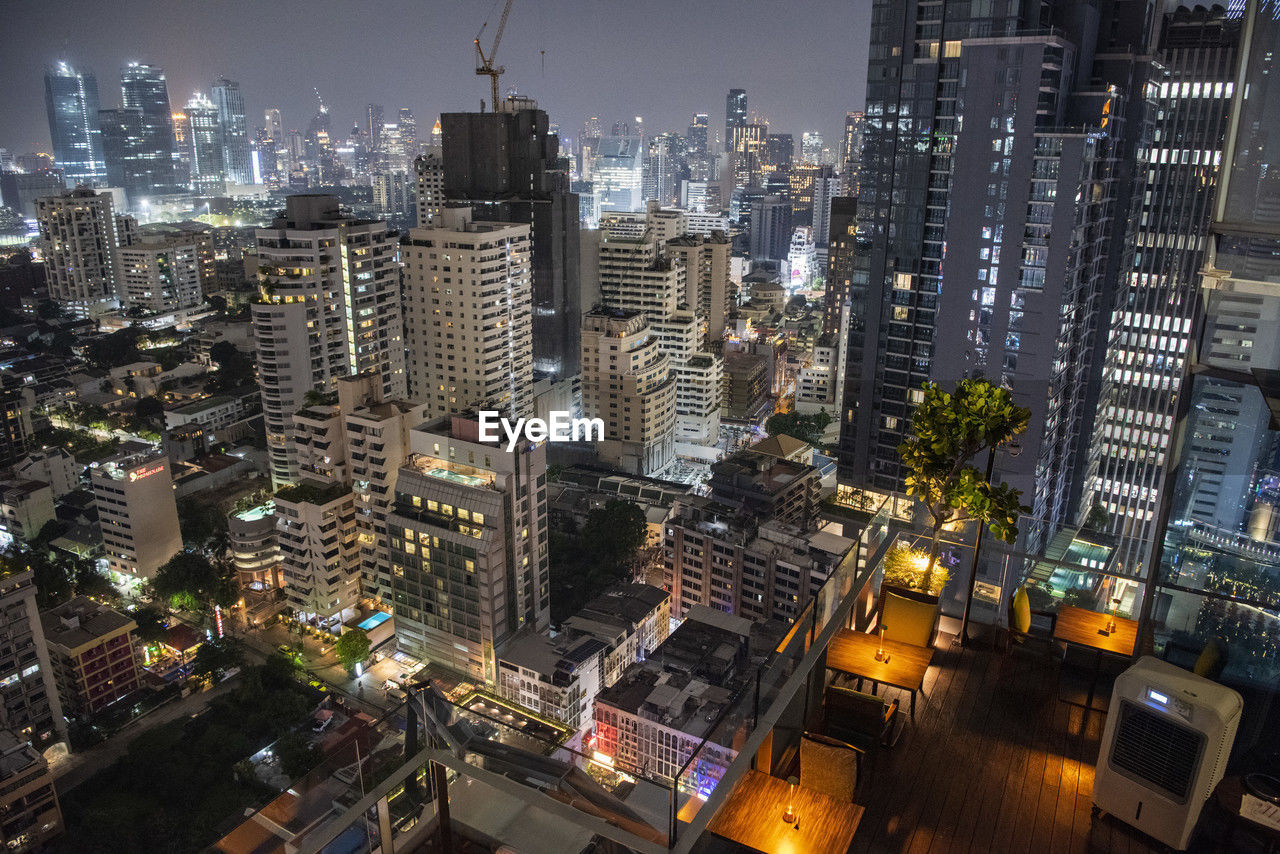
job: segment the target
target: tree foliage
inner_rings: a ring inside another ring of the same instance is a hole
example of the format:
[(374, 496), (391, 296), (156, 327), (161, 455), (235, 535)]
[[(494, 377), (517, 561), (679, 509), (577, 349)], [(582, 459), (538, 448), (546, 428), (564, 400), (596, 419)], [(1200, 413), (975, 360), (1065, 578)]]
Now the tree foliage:
[(552, 620), (558, 623), (578, 610), (595, 595), (611, 584), (629, 579), (635, 559), (646, 541), (647, 527), (643, 508), (631, 502), (615, 499), (607, 502), (605, 506), (591, 510), (580, 531), (569, 519), (550, 531), (550, 576)]
[(210, 677), (216, 680), (232, 669), (243, 665), (245, 660), (244, 651), (239, 641), (229, 637), (225, 637), (207, 641), (199, 646), (192, 664), (193, 675)]
[(362, 662), (368, 658), (371, 647), (370, 639), (365, 631), (359, 628), (352, 628), (343, 633), (334, 645), (334, 651), (340, 662), (346, 669), (351, 670), (358, 663)]
[(178, 553), (158, 569), (152, 583), (156, 596), (186, 610), (199, 610), (217, 605), (228, 606), (235, 600), (235, 582), (229, 568), (216, 565), (206, 556), (199, 552), (188, 550)]
[(0, 556), (0, 565), (5, 572), (31, 570), (36, 591), (37, 605), (42, 611), (54, 607), (77, 595), (92, 596), (101, 599), (113, 599), (118, 594), (106, 577), (99, 573), (93, 560), (51, 548), (39, 536), (30, 543), (15, 540)]
[(255, 383), (255, 365), (252, 357), (242, 352), (228, 341), (218, 341), (209, 348), (210, 359), (219, 369), (212, 374), (205, 386), (205, 390), (214, 393), (229, 391)]
[(221, 510), (219, 506), (190, 496), (177, 499), (177, 510), (183, 543), (188, 549), (197, 550), (213, 558), (221, 557), (229, 546), (227, 514)]
[(782, 434), (791, 436), (814, 446), (821, 446), (824, 432), (831, 420), (831, 416), (825, 410), (813, 414), (785, 413), (777, 413), (769, 417), (765, 424), (765, 430), (771, 436)]
[(159, 609), (150, 605), (140, 607), (134, 610), (131, 615), (136, 623), (135, 636), (146, 644), (161, 639), (166, 631), (166, 615)]
[(987, 524), (992, 534), (1008, 544), (1016, 540), (1018, 515), (1031, 509), (1019, 504), (1021, 492), (1002, 483), (992, 484), (971, 462), (976, 456), (1006, 443), (1027, 429), (1031, 411), (1014, 405), (1010, 391), (981, 377), (961, 379), (954, 393), (947, 393), (936, 383), (925, 383), (923, 399), (913, 414), (911, 434), (897, 449), (907, 470), (906, 492), (920, 500), (932, 519), (932, 542), (924, 587), (929, 589), (937, 558), (941, 530), (945, 524), (973, 518)]

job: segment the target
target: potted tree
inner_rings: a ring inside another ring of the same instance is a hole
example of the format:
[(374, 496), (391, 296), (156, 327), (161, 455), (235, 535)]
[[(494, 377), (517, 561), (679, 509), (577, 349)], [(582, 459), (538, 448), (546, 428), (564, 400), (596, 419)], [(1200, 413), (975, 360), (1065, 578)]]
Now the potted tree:
[(992, 534), (1008, 544), (1016, 540), (1018, 515), (1031, 509), (1019, 504), (1021, 492), (1003, 483), (990, 483), (992, 455), (988, 460), (986, 476), (970, 462), (983, 451), (990, 453), (1027, 429), (1031, 411), (1014, 405), (1011, 392), (981, 377), (961, 379), (954, 393), (946, 393), (936, 382), (923, 385), (924, 396), (913, 414), (910, 436), (897, 448), (907, 470), (906, 493), (919, 499), (931, 519), (931, 544), (923, 559), (924, 569), (917, 588), (935, 599), (942, 592), (936, 582), (941, 532), (945, 525), (973, 519), (987, 525)]

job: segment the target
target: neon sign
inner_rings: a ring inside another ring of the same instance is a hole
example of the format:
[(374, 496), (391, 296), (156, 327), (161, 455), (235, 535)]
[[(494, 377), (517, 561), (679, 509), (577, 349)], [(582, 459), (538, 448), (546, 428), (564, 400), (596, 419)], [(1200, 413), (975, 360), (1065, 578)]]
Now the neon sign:
[(164, 470), (164, 465), (163, 464), (150, 468), (144, 468), (133, 471), (129, 473), (129, 478), (130, 482), (135, 482), (160, 472)]

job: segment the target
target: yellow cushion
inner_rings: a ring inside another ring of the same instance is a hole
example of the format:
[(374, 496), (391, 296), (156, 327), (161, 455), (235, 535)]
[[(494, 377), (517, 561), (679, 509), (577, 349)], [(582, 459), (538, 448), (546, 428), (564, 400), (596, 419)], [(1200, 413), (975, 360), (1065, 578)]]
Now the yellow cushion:
[(881, 616), (882, 624), (886, 627), (885, 635), (887, 639), (924, 647), (930, 646), (932, 642), (938, 606), (913, 600), (888, 592), (886, 594)]
[(1025, 587), (1020, 587), (1013, 597), (1010, 621), (1010, 627), (1015, 631), (1022, 634), (1027, 634), (1031, 627), (1031, 612), (1029, 598)]
[(1221, 674), (1222, 651), (1218, 643), (1212, 640), (1207, 643), (1194, 664), (1193, 671), (1198, 676), (1213, 679)]
[(802, 736), (800, 754), (800, 786), (823, 793), (843, 803), (852, 802), (857, 781), (857, 753), (849, 748), (826, 744), (820, 741)]

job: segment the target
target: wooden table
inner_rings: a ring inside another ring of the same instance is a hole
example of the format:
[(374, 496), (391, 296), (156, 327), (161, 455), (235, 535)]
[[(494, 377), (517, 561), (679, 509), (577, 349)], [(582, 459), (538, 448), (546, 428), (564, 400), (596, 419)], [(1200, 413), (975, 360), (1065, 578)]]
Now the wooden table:
[(1262, 837), (1267, 843), (1267, 853), (1271, 854), (1280, 842), (1280, 831), (1245, 818), (1241, 816), (1242, 800), (1246, 790), (1241, 775), (1234, 775), (1223, 778), (1214, 791), (1214, 799), (1230, 818), (1226, 834), (1218, 850), (1229, 850), (1234, 843), (1234, 838), (1237, 828), (1242, 827)]
[(755, 770), (748, 770), (707, 826), (709, 831), (730, 840), (768, 854), (800, 854), (804, 852), (843, 854), (848, 850), (865, 809), (857, 804), (841, 802), (823, 793), (797, 786), (792, 803), (796, 810), (798, 825), (784, 822), (782, 817), (788, 801), (790, 786), (786, 781)]
[(826, 667), (863, 679), (908, 691), (911, 695), (911, 716), (914, 720), (917, 693), (922, 689), (924, 677), (933, 657), (934, 649), (890, 640), (883, 641), (883, 649), (889, 654), (888, 661), (875, 661), (875, 654), (881, 645), (878, 635), (841, 629), (831, 641), (827, 650)]
[(1062, 604), (1057, 614), (1053, 635), (1055, 640), (1096, 651), (1095, 666), (1084, 708), (1088, 711), (1105, 711), (1092, 707), (1103, 654), (1110, 654), (1125, 657), (1132, 657), (1136, 648), (1138, 621), (1115, 616), (1115, 630), (1108, 632), (1107, 627), (1112, 619), (1111, 615)]

